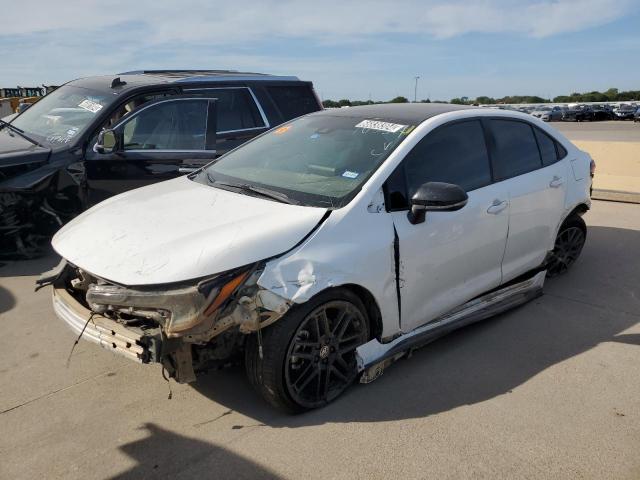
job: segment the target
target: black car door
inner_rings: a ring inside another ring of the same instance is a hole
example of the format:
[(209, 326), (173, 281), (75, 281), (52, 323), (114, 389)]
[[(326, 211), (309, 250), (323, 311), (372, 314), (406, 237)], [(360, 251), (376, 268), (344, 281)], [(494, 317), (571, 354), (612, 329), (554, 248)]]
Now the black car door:
[(216, 99), (209, 96), (173, 96), (147, 103), (125, 116), (113, 129), (118, 140), (115, 148), (108, 152), (95, 146), (89, 146), (85, 158), (85, 169), (87, 194), (90, 205), (95, 204), (115, 194), (182, 175), (191, 172), (216, 158), (215, 142), (217, 128)]

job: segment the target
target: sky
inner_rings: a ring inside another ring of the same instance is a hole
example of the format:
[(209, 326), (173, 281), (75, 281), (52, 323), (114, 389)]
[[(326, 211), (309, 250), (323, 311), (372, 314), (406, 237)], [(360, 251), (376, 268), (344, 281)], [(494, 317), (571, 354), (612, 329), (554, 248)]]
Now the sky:
[(144, 0), (30, 0), (29, 13), (12, 22), (4, 22), (0, 32), (0, 87), (58, 84), (80, 77), (142, 69), (226, 69), (292, 75), (312, 81), (322, 99), (360, 99), (387, 100), (399, 95), (414, 99), (415, 76), (419, 76), (417, 99), (448, 100), (454, 97), (533, 95), (548, 97), (579, 91), (604, 90), (611, 88), (640, 90), (640, 0), (369, 0), (365, 1), (335, 0), (310, 1), (302, 0), (245, 0), (238, 2), (207, 0), (152, 1)]

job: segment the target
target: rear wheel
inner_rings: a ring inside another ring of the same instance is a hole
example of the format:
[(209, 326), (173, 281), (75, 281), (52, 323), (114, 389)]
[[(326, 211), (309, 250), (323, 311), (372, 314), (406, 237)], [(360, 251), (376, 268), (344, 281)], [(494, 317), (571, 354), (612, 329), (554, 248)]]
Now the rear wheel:
[(273, 405), (291, 412), (299, 412), (324, 406), (335, 399), (349, 387), (357, 377), (355, 349), (369, 339), (368, 321), (365, 308), (359, 298), (348, 290), (336, 289), (320, 294), (309, 302), (294, 307), (280, 320), (262, 332), (262, 343), (263, 359), (259, 354), (258, 336), (253, 334), (248, 340), (245, 355), (247, 374), (252, 384), (265, 399)]
[(552, 254), (547, 264), (547, 277), (554, 277), (564, 273), (573, 265), (579, 256), (583, 248), (586, 238), (587, 229), (584, 221), (579, 215), (572, 215), (564, 222), (560, 228), (557, 236)]

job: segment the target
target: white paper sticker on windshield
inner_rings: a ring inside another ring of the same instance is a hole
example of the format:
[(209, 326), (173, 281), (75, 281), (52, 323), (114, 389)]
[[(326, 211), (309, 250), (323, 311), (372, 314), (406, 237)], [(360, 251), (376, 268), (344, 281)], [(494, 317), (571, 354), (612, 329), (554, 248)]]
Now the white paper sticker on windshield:
[(93, 113), (97, 113), (99, 111), (103, 108), (103, 105), (100, 105), (100, 104), (87, 99), (85, 99), (77, 106), (79, 107), (89, 111)]
[(377, 130), (394, 133), (406, 127), (406, 125), (396, 124), (382, 121), (372, 120), (364, 120), (358, 124), (354, 127), (359, 128)]

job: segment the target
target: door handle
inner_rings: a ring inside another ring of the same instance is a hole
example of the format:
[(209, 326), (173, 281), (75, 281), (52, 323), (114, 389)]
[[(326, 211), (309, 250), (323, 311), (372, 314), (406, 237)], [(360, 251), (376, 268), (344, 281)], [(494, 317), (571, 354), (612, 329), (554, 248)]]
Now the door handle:
[(487, 213), (496, 215), (508, 207), (508, 203), (506, 200), (502, 201), (498, 199), (495, 199), (492, 204), (487, 210)]
[(549, 186), (552, 188), (557, 188), (561, 186), (564, 183), (562, 178), (556, 175), (556, 176), (552, 177), (554, 178), (550, 181)]

